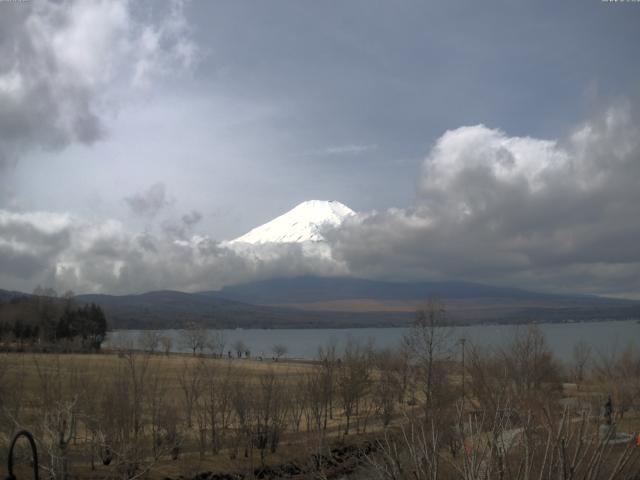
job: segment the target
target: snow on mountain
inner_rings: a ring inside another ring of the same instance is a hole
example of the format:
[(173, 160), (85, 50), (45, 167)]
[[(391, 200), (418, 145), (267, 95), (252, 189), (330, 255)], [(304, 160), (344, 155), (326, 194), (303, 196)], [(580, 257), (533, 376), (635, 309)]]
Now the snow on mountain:
[(324, 241), (322, 234), (323, 228), (339, 226), (349, 216), (356, 215), (354, 211), (342, 203), (335, 201), (310, 200), (301, 203), (286, 213), (268, 222), (229, 242), (231, 244), (243, 243), (256, 245), (270, 243), (291, 243), (320, 242)]

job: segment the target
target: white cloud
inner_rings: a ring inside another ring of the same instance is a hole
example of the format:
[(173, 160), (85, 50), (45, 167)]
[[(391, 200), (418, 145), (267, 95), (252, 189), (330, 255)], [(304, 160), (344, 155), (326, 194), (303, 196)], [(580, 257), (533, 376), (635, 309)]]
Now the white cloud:
[(510, 137), (500, 130), (487, 128), (483, 124), (448, 131), (440, 137), (424, 164), (424, 173), (421, 184), (422, 191), (427, 195), (435, 191), (451, 189), (464, 171), (483, 170), (501, 183), (519, 183), (535, 192), (545, 187), (545, 176), (558, 174), (568, 167), (569, 160), (568, 153), (557, 147), (557, 142), (526, 137)]
[(96, 221), (48, 212), (17, 213), (0, 210), (0, 283), (3, 287), (29, 291), (39, 284), (53, 287), (60, 291), (126, 293), (168, 288), (192, 291), (215, 289), (225, 285), (274, 276), (313, 274), (333, 275), (341, 270), (331, 258), (308, 254), (304, 247), (296, 244), (265, 245), (242, 249), (236, 249), (222, 245), (205, 235), (194, 235), (187, 239), (177, 238), (166, 234), (138, 233), (128, 230), (121, 222), (114, 220)]
[(438, 139), (424, 162), (415, 205), (407, 209), (396, 209), (364, 216), (347, 223), (344, 228), (331, 234), (334, 257), (345, 262), (351, 274), (370, 277), (462, 279), (512, 284), (534, 288), (570, 290), (597, 293), (640, 291), (640, 250), (636, 247), (640, 233), (640, 217), (637, 213), (640, 196), (636, 183), (640, 175), (640, 131), (628, 108), (612, 108), (601, 117), (581, 125), (563, 142), (525, 137), (510, 137), (505, 132), (480, 125), (459, 128), (447, 132)]
[(105, 131), (105, 111), (122, 101), (130, 89), (149, 85), (156, 78), (188, 69), (197, 57), (197, 50), (190, 38), (180, 2), (171, 2), (171, 8), (154, 23), (144, 21), (132, 15), (133, 3), (127, 0), (100, 0), (95, 2), (45, 1), (3, 5), (0, 27), (4, 33), (0, 38), (0, 165), (15, 162), (23, 152), (35, 147), (60, 148), (76, 142), (89, 144), (103, 138)]
[(342, 145), (331, 146), (309, 152), (311, 155), (328, 156), (334, 156), (357, 155), (369, 152), (375, 151), (379, 148), (377, 144), (346, 144)]

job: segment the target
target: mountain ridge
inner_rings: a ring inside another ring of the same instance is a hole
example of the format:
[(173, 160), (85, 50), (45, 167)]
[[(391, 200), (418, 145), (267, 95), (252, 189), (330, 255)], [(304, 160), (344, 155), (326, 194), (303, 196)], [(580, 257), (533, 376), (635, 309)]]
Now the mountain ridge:
[[(452, 320), (459, 323), (518, 323), (580, 321), (640, 318), (640, 302), (602, 297), (578, 295), (562, 295), (534, 292), (508, 287), (498, 287), (466, 282), (386, 282), (345, 277), (306, 277), (273, 279), (226, 287), (218, 291), (190, 293), (170, 290), (161, 290), (129, 295), (85, 294), (73, 297), (80, 303), (96, 303), (105, 310), (111, 328), (148, 329), (184, 328), (191, 323), (218, 328), (340, 328), (405, 326), (409, 323), (421, 302), (434, 295), (443, 300)], [(12, 297), (27, 294), (0, 290), (0, 298), (6, 301)]]
[(313, 302), (354, 298), (365, 298), (381, 300), (425, 300), (431, 297), (448, 298), (497, 298), (544, 299), (597, 299), (601, 301), (624, 302), (628, 300), (595, 296), (574, 294), (560, 294), (532, 291), (514, 287), (497, 286), (463, 281), (423, 281), (411, 282), (375, 280), (350, 277), (321, 277), (309, 275), (303, 276), (275, 278), (228, 286), (216, 291), (206, 291), (201, 293), (234, 300), (264, 305), (299, 302)]

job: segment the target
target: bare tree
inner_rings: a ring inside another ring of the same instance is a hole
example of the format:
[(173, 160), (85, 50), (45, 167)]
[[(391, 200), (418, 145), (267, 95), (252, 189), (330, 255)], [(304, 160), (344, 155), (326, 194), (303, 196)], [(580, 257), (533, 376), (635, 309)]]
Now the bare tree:
[(159, 342), (164, 353), (168, 357), (171, 352), (171, 351), (173, 344), (173, 339), (168, 335), (164, 335), (159, 338)]
[[(43, 445), (49, 461), (46, 469), (50, 477), (54, 479), (66, 479), (69, 474), (69, 451), (72, 440), (75, 436), (78, 416), (78, 393), (81, 383), (78, 371), (72, 363), (70, 371), (65, 371), (62, 367), (60, 356), (56, 355), (49, 359), (46, 364), (42, 363), (38, 356), (34, 355), (32, 360), (37, 372), (37, 383), (39, 391), (40, 407), (42, 414), (42, 431)], [(70, 396), (68, 391), (73, 392)]]
[(614, 413), (618, 417), (622, 418), (627, 410), (635, 403), (640, 395), (640, 355), (634, 345), (631, 343), (624, 349), (614, 348), (608, 354), (600, 353), (598, 357), (594, 362), (594, 367), (593, 371), (595, 379), (605, 387), (607, 395), (611, 397), (615, 406)]
[(234, 459), (239, 453), (240, 449), (244, 449), (244, 458), (248, 457), (252, 458), (254, 417), (255, 395), (248, 395), (248, 381), (245, 376), (247, 372), (243, 372), (235, 375), (232, 385), (232, 404), (237, 424), (235, 429), (236, 435), (235, 434), (232, 456)]
[(247, 347), (245, 343), (241, 340), (237, 340), (233, 343), (232, 347), (234, 350), (236, 354), (237, 358), (241, 358), (243, 354), (247, 351)]
[(519, 327), (515, 332), (514, 336), (510, 343), (502, 352), (508, 373), (517, 393), (526, 394), (540, 392), (543, 385), (549, 385), (557, 382), (559, 375), (557, 364), (542, 332), (535, 326), (531, 325), (523, 329)]
[(218, 358), (222, 358), (224, 351), (226, 342), (224, 334), (222, 330), (215, 330), (209, 334), (209, 336), (207, 340), (206, 347), (213, 356)]
[(265, 455), (268, 448), (274, 454), (280, 441), (281, 434), (285, 427), (285, 421), (287, 413), (287, 404), (284, 394), (284, 387), (282, 381), (272, 370), (261, 376), (256, 400), (254, 404), (254, 412), (255, 424), (252, 429), (255, 443), (260, 452), (261, 457), (261, 461), (264, 465)]
[(282, 357), (287, 354), (288, 350), (285, 344), (276, 344), (272, 347), (272, 351), (275, 357), (276, 361), (280, 359)]
[(406, 396), (410, 386), (411, 368), (410, 360), (411, 352), (406, 342), (401, 342), (398, 348), (392, 351), (389, 361), (394, 374), (396, 376), (398, 388), (397, 389), (397, 401), (402, 404), (406, 402)]
[(208, 335), (207, 331), (199, 327), (194, 324), (190, 324), (186, 329), (182, 330), (182, 340), (184, 347), (190, 350), (195, 357), (197, 353), (202, 354), (204, 349), (207, 345), (208, 339)]
[(230, 427), (232, 410), (232, 383), (233, 373), (229, 364), (222, 370), (215, 362), (208, 362), (204, 367), (204, 392), (202, 405), (207, 423), (207, 427), (209, 434), (211, 453), (217, 454), (224, 445), (226, 434)]
[(154, 354), (158, 348), (160, 344), (160, 333), (153, 331), (145, 331), (139, 336), (138, 340), (138, 344), (141, 349), (147, 353)]
[(310, 445), (314, 453), (315, 465), (319, 478), (324, 478), (322, 474), (325, 464), (323, 453), (326, 443), (326, 436), (327, 426), (326, 421), (328, 404), (326, 395), (327, 391), (322, 381), (326, 378), (326, 372), (316, 368), (306, 373), (303, 378), (304, 390), (306, 393), (306, 400), (304, 412), (306, 427)]
[(188, 428), (192, 428), (192, 423), (194, 408), (198, 400), (202, 393), (203, 375), (202, 363), (185, 359), (182, 364), (182, 368), (178, 378), (178, 380), (182, 394), (186, 423)]
[(129, 351), (123, 353), (115, 370), (103, 386), (100, 404), (96, 411), (96, 419), (99, 426), (98, 437), (103, 437), (102, 445), (104, 453), (103, 463), (112, 465), (120, 477), (131, 479), (146, 473), (157, 460), (152, 453), (145, 449), (144, 432), (147, 421), (145, 409), (148, 398), (149, 365), (150, 355)]
[(378, 374), (375, 380), (373, 396), (377, 413), (382, 419), (384, 426), (388, 426), (395, 412), (396, 402), (398, 398), (398, 391), (401, 387), (401, 382), (397, 375), (398, 370), (394, 360), (394, 352), (390, 350), (385, 350), (376, 354), (375, 361), (375, 366)]
[(326, 430), (329, 419), (333, 419), (333, 410), (336, 385), (336, 371), (338, 362), (337, 351), (337, 343), (335, 338), (331, 338), (327, 344), (318, 348), (318, 357), (321, 367), (321, 376), (322, 396), (324, 403), (323, 407), (324, 413), (324, 423), (323, 428)]
[(344, 431), (345, 435), (349, 434), (352, 417), (359, 415), (364, 396), (368, 394), (371, 382), (368, 352), (356, 342), (351, 339), (347, 342), (344, 358), (338, 369), (338, 390), (343, 409), (346, 423)]
[(323, 374), (317, 370), (313, 370), (305, 374), (303, 383), (306, 394), (306, 407), (304, 413), (306, 421), (306, 427), (307, 433), (316, 432), (319, 434), (324, 432), (327, 428), (323, 426), (323, 420), (327, 403), (324, 389), (322, 383)]
[(498, 413), (500, 409), (511, 403), (511, 381), (503, 357), (492, 350), (480, 348), (472, 344), (467, 349), (467, 358), (466, 367), (469, 373), (470, 382), (468, 382), (471, 396), (477, 401), (480, 409), (490, 418)]
[(179, 408), (169, 402), (160, 413), (159, 421), (160, 437), (160, 448), (159, 455), (168, 453), (173, 460), (178, 459), (181, 451), (184, 438), (180, 428), (180, 421)]
[(147, 415), (151, 430), (151, 441), (154, 458), (158, 459), (164, 453), (166, 446), (166, 432), (164, 431), (167, 426), (162, 424), (166, 417), (165, 412), (170, 406), (167, 396), (168, 388), (165, 375), (163, 375), (164, 365), (157, 365), (156, 368), (150, 370), (147, 380)]
[(591, 346), (583, 340), (575, 345), (572, 352), (572, 359), (571, 374), (575, 381), (582, 382), (584, 379), (588, 364), (591, 358)]
[(377, 442), (377, 455), (366, 456), (372, 468), (372, 475), (381, 480), (440, 480), (440, 465), (441, 461), (439, 432), (433, 425), (429, 428), (417, 422), (409, 421), (402, 425), (400, 434), (394, 436), (386, 429), (383, 439)]
[(305, 390), (306, 386), (306, 380), (304, 376), (297, 376), (288, 389), (290, 393), (289, 398), (289, 407), (292, 430), (296, 433), (300, 431), (300, 427), (301, 421), (307, 407), (308, 392)]
[(404, 340), (405, 344), (417, 363), (424, 384), (424, 400), (425, 410), (428, 414), (434, 406), (434, 400), (440, 401), (442, 390), (446, 388), (446, 378), (439, 363), (450, 356), (450, 340), (452, 333), (451, 325), (448, 320), (444, 304), (439, 299), (429, 299), (423, 307), (417, 310), (414, 322), (409, 333)]
[(72, 439), (75, 433), (77, 417), (77, 398), (72, 401), (57, 401), (48, 411), (44, 416), (45, 446), (50, 462), (47, 468), (50, 478), (65, 480), (69, 477), (69, 450)]
[(501, 409), (497, 415), (467, 414), (459, 401), (457, 408), (458, 442), (465, 445), (464, 455), (443, 454), (443, 433), (436, 421), (425, 423), (413, 417), (407, 417), (398, 431), (387, 430), (375, 449), (375, 453), (367, 456), (373, 476), (386, 480), (432, 480), (447, 479), (472, 480), (493, 478), (514, 480), (553, 479), (569, 480), (606, 478), (610, 480), (619, 480), (635, 478), (640, 460), (640, 450), (630, 443), (616, 449), (611, 443), (611, 433), (603, 436), (599, 432), (598, 423), (588, 411), (573, 412), (566, 408), (557, 415), (543, 416), (529, 415), (522, 411), (518, 426), (513, 425), (508, 408)]

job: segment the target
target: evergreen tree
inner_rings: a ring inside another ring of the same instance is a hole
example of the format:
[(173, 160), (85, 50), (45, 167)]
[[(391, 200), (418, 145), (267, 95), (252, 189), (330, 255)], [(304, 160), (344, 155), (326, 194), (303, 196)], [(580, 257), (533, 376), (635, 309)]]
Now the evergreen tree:
[(92, 345), (93, 348), (99, 349), (101, 344), (106, 337), (107, 331), (107, 322), (103, 310), (97, 305), (91, 303), (90, 310), (91, 328), (90, 332)]
[(39, 288), (31, 297), (15, 297), (5, 302), (0, 302), (0, 342), (7, 341), (7, 337), (11, 337), (22, 348), (25, 342), (45, 344), (78, 339), (82, 349), (99, 349), (107, 334), (107, 322), (105, 314), (99, 305), (91, 304), (77, 306), (74, 302), (71, 293), (63, 298), (58, 298), (53, 291)]

